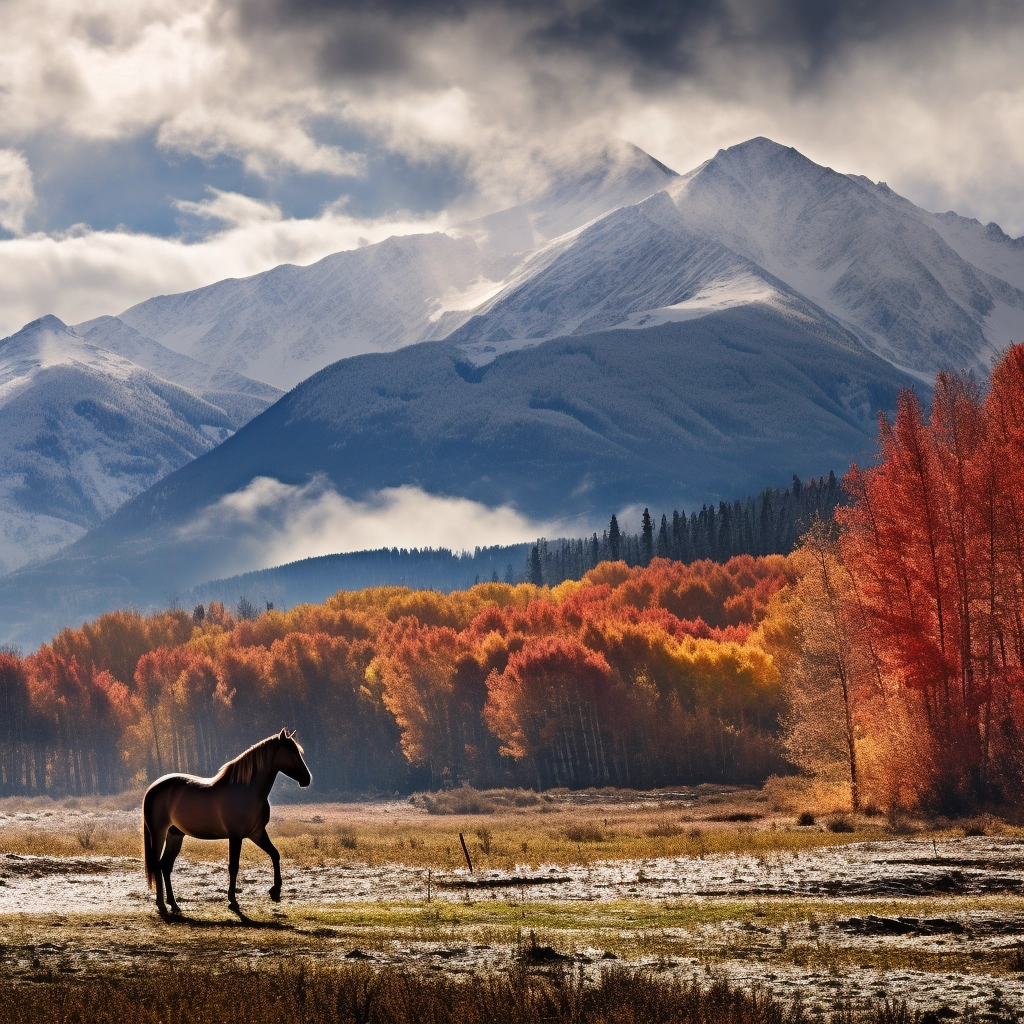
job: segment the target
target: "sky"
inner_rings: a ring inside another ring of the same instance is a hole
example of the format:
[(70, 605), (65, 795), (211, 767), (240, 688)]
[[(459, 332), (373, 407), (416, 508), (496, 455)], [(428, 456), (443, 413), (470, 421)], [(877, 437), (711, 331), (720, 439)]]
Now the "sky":
[(443, 230), (471, 216), (513, 204), (541, 190), (550, 177), (609, 139), (627, 139), (678, 171), (690, 170), (722, 148), (762, 134), (797, 149), (819, 163), (882, 181), (920, 206), (997, 222), (1013, 236), (1024, 234), (1024, 74), (1024, 3), (1003, 0), (349, 0), (0, 0), (0, 337), (48, 312), (70, 323), (123, 309), (154, 294), (178, 291), (288, 262), (303, 263), (402, 231)]

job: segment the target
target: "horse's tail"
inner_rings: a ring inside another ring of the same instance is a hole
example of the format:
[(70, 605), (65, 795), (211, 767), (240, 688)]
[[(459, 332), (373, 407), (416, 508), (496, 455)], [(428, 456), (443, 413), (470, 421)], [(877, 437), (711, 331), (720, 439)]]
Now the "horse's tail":
[(149, 889), (153, 891), (156, 887), (159, 869), (159, 859), (160, 851), (156, 850), (151, 827), (149, 821), (152, 790), (148, 790), (143, 801), (142, 819), (144, 866)]

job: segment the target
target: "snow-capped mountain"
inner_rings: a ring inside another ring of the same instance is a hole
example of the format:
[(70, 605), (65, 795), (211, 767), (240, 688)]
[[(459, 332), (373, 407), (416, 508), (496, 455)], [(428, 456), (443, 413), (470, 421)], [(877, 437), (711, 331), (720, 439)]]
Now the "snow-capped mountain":
[(664, 188), (678, 176), (633, 146), (608, 150), (597, 163), (572, 176), (563, 176), (533, 202), (464, 225), (452, 232), (397, 237), (355, 250), (337, 253), (307, 267), (285, 265), (244, 280), (228, 280), (183, 294), (155, 297), (120, 313), (120, 319), (146, 336), (212, 366), (230, 368), (282, 388), (289, 388), (337, 359), (445, 337), (464, 322), (485, 301), (504, 288), (529, 251), (612, 210), (641, 200)]
[[(241, 378), (217, 380), (222, 390), (187, 390), (171, 380), (173, 370), (198, 372), (175, 353), (161, 354), (158, 347), (122, 332), (123, 351), (135, 351), (136, 360), (96, 344), (50, 315), (32, 323), (0, 343), (0, 572), (7, 572), (31, 560), (50, 554), (84, 534), (127, 500), (225, 439), (277, 397), (273, 389)], [(161, 375), (146, 368), (143, 361), (162, 368)]]
[(993, 355), (1024, 335), (1024, 240), (1010, 240), (994, 224), (987, 227), (952, 214), (937, 215), (918, 208), (883, 184), (818, 166), (794, 150), (761, 138), (725, 150), (667, 188), (683, 221), (692, 231), (712, 238), (750, 260), (849, 327), (867, 347), (895, 365), (908, 368), (930, 381), (938, 369), (970, 369), (986, 374)]
[(736, 304), (797, 295), (838, 320), (874, 353), (928, 381), (940, 367), (987, 373), (992, 355), (1024, 334), (1024, 241), (1010, 239), (995, 226), (922, 210), (881, 184), (819, 166), (793, 150), (761, 138), (728, 149), (682, 177), (632, 147), (607, 153), (597, 166), (558, 181), (537, 200), (442, 233), (402, 237), (329, 257), (309, 267), (282, 266), (258, 276), (146, 301), (121, 314), (121, 319), (147, 337), (213, 366), (227, 366), (286, 389), (339, 358), (445, 338), (459, 341), (474, 361), (564, 334), (685, 319)]
[[(558, 181), (540, 199), (444, 233), (396, 238), (302, 267), (285, 266), (248, 279), (149, 300), (120, 315), (81, 325), (75, 345), (99, 344), (108, 360), (97, 373), (113, 388), (122, 357), (198, 391), (226, 417), (230, 402), (268, 401), (239, 372), (295, 390), (193, 463), (183, 444), (181, 466), (56, 557), (0, 580), (0, 622), (15, 623), (7, 634), (38, 639), (61, 621), (129, 602), (145, 605), (206, 578), (254, 569), (263, 529), (291, 530), (279, 511), (262, 509), (260, 494), (289, 494), (299, 506), (312, 495), (334, 509), (403, 486), (515, 512), (575, 533), (638, 501), (663, 510), (731, 498), (871, 457), (878, 409), (891, 410), (901, 386), (924, 392), (940, 367), (986, 372), (991, 355), (1024, 334), (1024, 241), (953, 214), (930, 214), (868, 179), (836, 172), (762, 138), (728, 149), (682, 177), (635, 150), (620, 150), (576, 176)], [(111, 439), (61, 447), (81, 454), (48, 461), (52, 438), (41, 425), (22, 447), (52, 470), (53, 490), (92, 449), (115, 452)], [(77, 379), (63, 408), (67, 424), (106, 423)], [(20, 471), (20, 497), (49, 494), (47, 479)], [(193, 421), (175, 404), (160, 422)], [(214, 444), (203, 412), (192, 432)]]
[(274, 387), (224, 368), (215, 368), (174, 351), (143, 335), (115, 317), (104, 316), (74, 326), (72, 330), (86, 342), (123, 357), (165, 379), (194, 392), (226, 412), (236, 429), (257, 415), (281, 396), (283, 392)]
[(809, 305), (789, 307), (773, 299), (728, 307), (704, 316), (651, 326), (574, 335), (499, 355), (475, 366), (456, 343), (436, 342), (339, 361), (310, 378), (218, 447), (159, 482), (49, 562), (0, 579), (0, 619), (22, 643), (113, 606), (158, 604), (206, 579), (262, 567), (265, 551), (331, 526), (352, 500), (373, 507), (381, 490), (408, 486), (492, 508), (511, 506), (534, 521), (552, 524), (552, 535), (586, 533), (636, 501), (660, 512), (754, 492), (768, 483), (815, 476), (871, 456), (878, 408), (892, 409), (898, 390), (914, 380), (863, 348), (855, 337)]

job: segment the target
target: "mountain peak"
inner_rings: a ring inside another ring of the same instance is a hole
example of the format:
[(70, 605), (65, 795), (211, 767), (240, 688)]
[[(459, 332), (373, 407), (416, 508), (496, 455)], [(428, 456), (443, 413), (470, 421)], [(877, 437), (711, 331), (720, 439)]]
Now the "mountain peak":
[(763, 136), (759, 136), (725, 149), (721, 149), (709, 163), (739, 174), (750, 174), (760, 176), (768, 174), (777, 174), (786, 168), (806, 171), (812, 169), (819, 171), (830, 169), (823, 168), (791, 146), (785, 146)]
[(22, 332), (34, 333), (38, 331), (47, 331), (63, 333), (73, 333), (69, 327), (57, 317), (51, 314), (48, 314), (27, 324), (18, 333), (24, 333)]

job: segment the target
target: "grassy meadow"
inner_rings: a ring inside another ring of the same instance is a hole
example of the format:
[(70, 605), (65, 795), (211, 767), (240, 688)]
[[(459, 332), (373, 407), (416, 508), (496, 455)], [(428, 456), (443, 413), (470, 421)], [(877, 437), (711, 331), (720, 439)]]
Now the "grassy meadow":
[[(994, 885), (984, 890), (894, 890), (884, 867), (874, 888), (832, 896), (816, 890), (754, 891), (745, 879), (751, 872), (796, 879), (803, 865), (861, 850), (893, 851), (887, 865), (924, 862), (1014, 867), (1022, 829), (993, 817), (956, 822), (849, 813), (838, 793), (791, 780), (773, 780), (764, 789), (706, 786), (660, 792), (460, 790), (383, 802), (276, 805), (270, 830), (283, 855), (286, 897), (276, 906), (263, 896), (270, 874), (266, 855), (245, 844), (241, 916), (226, 907), (226, 843), (187, 840), (174, 875), (184, 917), (162, 922), (141, 880), (137, 799), (3, 800), (0, 811), (0, 1021), (353, 1020), (563, 1021), (790, 1021), (822, 1019), (910, 1022), (924, 1010), (978, 1020), (1015, 1022), (1013, 997), (1024, 988), (1024, 916), (1020, 892)], [(720, 880), (713, 896), (672, 895), (663, 885), (666, 866), (686, 877), (704, 872)], [(51, 892), (52, 902), (20, 907), (11, 894)], [(863, 930), (857, 921), (898, 929), (893, 935)], [(462, 833), (474, 864), (467, 872), (458, 834)]]

